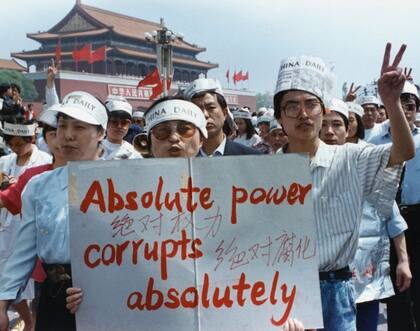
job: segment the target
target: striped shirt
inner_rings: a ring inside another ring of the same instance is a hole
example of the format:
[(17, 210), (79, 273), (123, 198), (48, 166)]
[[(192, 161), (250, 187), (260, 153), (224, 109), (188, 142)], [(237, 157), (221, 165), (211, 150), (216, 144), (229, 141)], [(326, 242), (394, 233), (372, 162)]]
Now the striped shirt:
[[(310, 170), (313, 184), (312, 195), (317, 233), (317, 245), (319, 261), (319, 271), (329, 271), (343, 268), (353, 262), (358, 243), (359, 229), (361, 220), (363, 203), (367, 196), (376, 191), (376, 205), (385, 218), (390, 216), (394, 199), (397, 191), (402, 166), (387, 168), (391, 150), (391, 145), (373, 146), (361, 146), (356, 144), (334, 145), (327, 145), (321, 141), (317, 151), (310, 163)], [(282, 154), (282, 148), (277, 152)]]

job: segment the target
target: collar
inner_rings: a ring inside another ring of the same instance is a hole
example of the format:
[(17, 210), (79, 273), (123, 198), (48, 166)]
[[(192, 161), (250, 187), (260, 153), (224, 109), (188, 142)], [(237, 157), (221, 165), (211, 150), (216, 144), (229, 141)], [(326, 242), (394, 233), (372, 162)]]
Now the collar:
[(208, 157), (219, 156), (223, 156), (224, 154), (226, 143), (226, 139), (227, 139), (225, 135), (224, 134), (224, 138), (220, 144), (212, 154), (213, 155), (207, 155), (202, 148), (201, 150), (200, 148), (199, 155), (202, 157)]
[[(322, 167), (326, 168), (330, 167), (331, 164), (334, 156), (334, 151), (337, 147), (325, 144), (321, 139), (318, 148), (314, 157), (310, 162), (310, 166), (311, 170), (316, 167)], [(287, 148), (288, 144), (287, 144), (278, 150), (276, 154), (285, 154), (283, 148)]]

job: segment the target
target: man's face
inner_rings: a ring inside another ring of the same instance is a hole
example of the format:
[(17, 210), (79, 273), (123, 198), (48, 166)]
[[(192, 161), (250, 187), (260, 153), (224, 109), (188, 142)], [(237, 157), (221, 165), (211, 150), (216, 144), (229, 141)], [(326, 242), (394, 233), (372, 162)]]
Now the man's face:
[(17, 136), (13, 136), (8, 143), (9, 148), (18, 156), (22, 156), (27, 154), (28, 153), (32, 150), (32, 146), (31, 142), (26, 141), (23, 137)]
[(59, 146), (63, 156), (68, 161), (75, 161), (92, 160), (96, 159), (98, 148), (98, 144), (103, 138), (103, 131), (98, 130), (96, 126), (73, 118), (60, 116), (58, 122), (57, 134)]
[(373, 104), (364, 104), (362, 106), (364, 110), (364, 114), (362, 117), (362, 121), (365, 129), (369, 129), (373, 128), (377, 120), (378, 114), (378, 109), (377, 105)]
[(320, 133), (320, 137), (326, 144), (333, 145), (343, 145), (346, 141), (347, 136), (347, 132), (343, 118), (337, 113), (333, 111), (323, 116), (321, 132)]
[(128, 131), (131, 124), (131, 120), (127, 118), (123, 118), (118, 116), (112, 116), (112, 112), (111, 114), (107, 124), (107, 138), (110, 142), (115, 143), (121, 143), (123, 139), (127, 134)]
[(227, 115), (227, 109), (223, 109), (218, 102), (215, 94), (206, 93), (203, 95), (192, 99), (192, 102), (198, 106), (203, 112), (207, 121), (207, 125), (206, 128), (208, 132), (208, 139), (212, 138), (218, 135), (223, 129), (224, 122)]
[(380, 123), (384, 122), (387, 118), (387, 116), (386, 111), (384, 107), (380, 107), (378, 111), (378, 116), (376, 122), (376, 123)]
[(283, 130), (284, 129), (278, 129), (272, 130), (269, 134), (269, 142), (272, 148), (276, 153), (278, 149), (279, 149), (285, 144), (287, 143), (288, 139)]
[(144, 118), (133, 118), (133, 123), (141, 127), (142, 128), (144, 128), (145, 124)]
[(401, 97), (401, 102), (405, 115), (406, 118), (410, 126), (410, 127), (414, 127), (414, 123), (416, 118), (416, 113), (417, 109), (416, 100), (414, 96), (408, 95), (404, 95), (406, 96)]
[[(287, 134), (290, 143), (299, 141), (304, 143), (312, 140), (313, 141), (317, 140), (320, 132), (322, 120), (322, 106), (319, 99), (315, 96), (309, 93), (301, 91), (288, 91), (283, 97), (281, 101), (280, 123)], [(299, 110), (293, 117), (287, 115), (285, 108)]]

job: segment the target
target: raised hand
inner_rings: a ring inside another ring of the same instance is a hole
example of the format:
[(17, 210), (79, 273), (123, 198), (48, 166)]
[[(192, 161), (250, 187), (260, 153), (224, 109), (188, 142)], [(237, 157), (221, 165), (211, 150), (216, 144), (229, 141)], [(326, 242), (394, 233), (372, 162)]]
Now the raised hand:
[(413, 77), (411, 76), (412, 70), (412, 68), (404, 68), (404, 75), (406, 76), (406, 80), (410, 82), (413, 82)]
[(405, 82), (406, 78), (401, 67), (399, 67), (402, 58), (406, 48), (405, 44), (402, 45), (399, 50), (391, 65), (390, 63), (391, 43), (387, 43), (383, 60), (380, 77), (378, 81), (378, 90), (381, 98), (384, 103), (385, 107), (388, 109), (387, 105), (394, 105), (399, 103), (399, 99)]
[(357, 94), (356, 93), (360, 88), (361, 87), (360, 85), (354, 88), (354, 83), (352, 83), (348, 92), (345, 98), (345, 101), (353, 101), (357, 98)]
[(51, 89), (54, 83), (55, 78), (58, 71), (58, 69), (53, 62), (52, 65), (48, 67), (47, 74), (47, 86)]

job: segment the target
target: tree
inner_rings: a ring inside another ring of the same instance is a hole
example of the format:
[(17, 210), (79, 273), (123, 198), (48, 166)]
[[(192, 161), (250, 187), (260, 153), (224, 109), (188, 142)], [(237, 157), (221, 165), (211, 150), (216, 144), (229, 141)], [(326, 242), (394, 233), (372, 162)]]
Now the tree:
[(266, 92), (264, 93), (257, 93), (256, 98), (256, 106), (257, 110), (262, 107), (272, 107), (273, 105), (273, 94), (269, 93), (271, 92)]
[(0, 69), (0, 84), (7, 83), (11, 84), (14, 83), (18, 85), (21, 89), (21, 96), (24, 101), (34, 101), (38, 96), (35, 86), (33, 81), (27, 78), (25, 75), (18, 71), (14, 70)]

